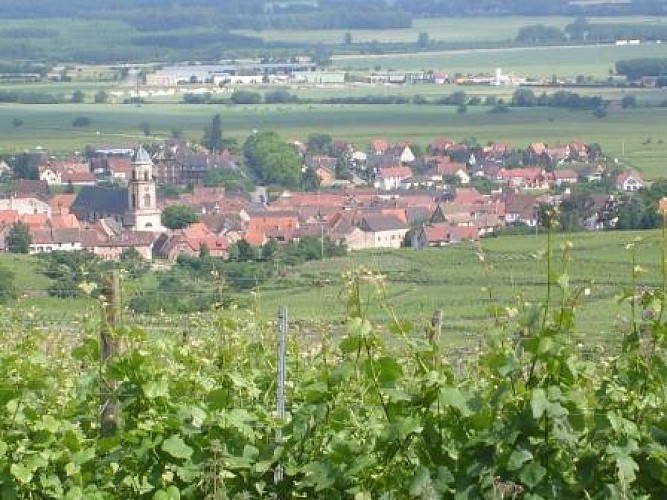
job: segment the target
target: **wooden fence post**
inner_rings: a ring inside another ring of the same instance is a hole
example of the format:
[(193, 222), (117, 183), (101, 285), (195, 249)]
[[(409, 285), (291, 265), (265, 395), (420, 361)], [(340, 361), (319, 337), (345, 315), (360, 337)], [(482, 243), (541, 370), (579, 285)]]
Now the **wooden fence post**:
[(102, 323), (100, 333), (101, 369), (101, 403), (100, 432), (102, 436), (108, 436), (114, 433), (118, 427), (119, 415), (119, 409), (114, 393), (116, 386), (116, 382), (107, 378), (105, 371), (108, 362), (119, 352), (119, 344), (114, 335), (114, 330), (120, 325), (121, 307), (120, 274), (118, 270), (113, 270), (110, 276), (106, 277), (102, 291), (103, 302), (102, 309)]

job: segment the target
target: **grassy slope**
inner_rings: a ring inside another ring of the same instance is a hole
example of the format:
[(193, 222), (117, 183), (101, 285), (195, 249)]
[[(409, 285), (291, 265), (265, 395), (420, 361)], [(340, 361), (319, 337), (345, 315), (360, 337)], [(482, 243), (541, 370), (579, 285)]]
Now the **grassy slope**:
[[(501, 306), (522, 308), (522, 304), (544, 300), (546, 292), (546, 263), (535, 256), (546, 247), (546, 237), (525, 236), (484, 240), (480, 246), (466, 245), (419, 251), (408, 249), (392, 252), (364, 252), (327, 262), (312, 262), (291, 271), (277, 283), (267, 284), (259, 294), (259, 305), (261, 313), (271, 317), (281, 304), (286, 304), (292, 318), (321, 319), (344, 318), (345, 302), (340, 280), (340, 274), (361, 265), (383, 273), (389, 284), (386, 290), (386, 300), (399, 319), (411, 320), (421, 325), (428, 321), (435, 309), (443, 309), (446, 328), (453, 342), (466, 342), (470, 340), (467, 334), (480, 333), (480, 326), (489, 320), (489, 293)], [(559, 275), (563, 269), (560, 246), (568, 240), (573, 242), (572, 259), (568, 272), (572, 288), (590, 288), (590, 296), (582, 296), (582, 303), (577, 312), (577, 330), (588, 336), (588, 341), (603, 341), (616, 332), (617, 327), (629, 320), (629, 306), (617, 304), (616, 297), (631, 284), (631, 255), (624, 245), (639, 236), (647, 240), (639, 246), (638, 260), (647, 272), (639, 277), (640, 284), (659, 285), (660, 238), (656, 232), (632, 233), (611, 232), (556, 236), (556, 271)], [(370, 307), (373, 317), (386, 318), (386, 314), (375, 299)], [(477, 256), (481, 247), (486, 256), (483, 264)], [(555, 288), (554, 297), (560, 298), (560, 289)]]
[[(243, 140), (254, 130), (276, 130), (287, 139), (305, 138), (311, 132), (326, 132), (338, 139), (348, 139), (362, 146), (375, 137), (412, 141), (425, 145), (437, 136), (446, 135), (459, 140), (473, 136), (483, 143), (490, 141), (509, 141), (517, 147), (524, 147), (533, 140), (551, 143), (578, 138), (590, 143), (597, 142), (611, 155), (620, 157), (625, 144), (625, 160), (641, 169), (650, 177), (664, 176), (667, 163), (667, 151), (661, 141), (667, 141), (667, 109), (611, 110), (607, 119), (596, 119), (589, 111), (570, 111), (555, 109), (532, 109), (514, 110), (505, 114), (488, 114), (488, 108), (471, 108), (466, 115), (459, 115), (450, 107), (424, 106), (328, 106), (270, 105), (229, 107), (219, 106), (190, 106), (174, 104), (135, 106), (82, 104), (84, 105), (0, 105), (0, 153), (18, 151), (39, 145), (58, 151), (82, 150), (89, 143), (118, 143), (144, 140), (139, 124), (146, 121), (152, 124), (154, 134), (167, 136), (172, 128), (182, 129), (187, 137), (198, 139), (214, 114), (222, 114), (225, 133)], [(91, 127), (84, 129), (72, 128), (71, 123), (76, 116), (89, 116), (92, 121)], [(17, 130), (10, 123), (14, 117), (21, 117), (25, 124)], [(649, 137), (652, 142), (644, 144)]]

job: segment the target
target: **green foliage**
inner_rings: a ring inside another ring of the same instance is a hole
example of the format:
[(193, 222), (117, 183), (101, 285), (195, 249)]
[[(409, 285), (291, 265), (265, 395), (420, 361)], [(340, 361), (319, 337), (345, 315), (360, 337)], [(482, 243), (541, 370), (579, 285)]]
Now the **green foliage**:
[(204, 184), (209, 187), (225, 187), (229, 192), (240, 191), (251, 192), (254, 188), (254, 184), (250, 181), (242, 170), (230, 168), (213, 168), (208, 171), (204, 179)]
[(213, 118), (210, 125), (206, 129), (205, 127), (204, 135), (201, 142), (203, 146), (212, 151), (221, 150), (222, 138), (222, 133), (221, 118), (219, 114), (216, 114)]
[(102, 104), (107, 103), (109, 98), (109, 94), (104, 90), (100, 90), (95, 94), (94, 98), (94, 102), (98, 104)]
[(301, 177), (301, 170), (302, 162), (294, 147), (286, 143), (274, 132), (262, 132), (252, 135), (247, 139), (243, 147), (243, 151), (248, 167), (261, 183), (268, 184), (276, 184), (290, 188), (298, 187)]
[(28, 226), (19, 221), (12, 226), (7, 234), (6, 243), (7, 250), (12, 253), (20, 253), (25, 254), (29, 253), (32, 240), (32, 236)]
[[(4, 498), (143, 498), (347, 498), (661, 498), (667, 486), (666, 428), (667, 337), (665, 288), (642, 289), (635, 286), (620, 295), (618, 308), (629, 309), (633, 318), (611, 352), (600, 349), (588, 353), (577, 345), (577, 310), (585, 292), (568, 273), (572, 266), (568, 245), (557, 255), (551, 235), (546, 242), (545, 298), (492, 304), (492, 318), (480, 347), (464, 356), (447, 354), (431, 325), (425, 331), (391, 314), (385, 329), (368, 318), (369, 302), (386, 296), (384, 277), (363, 268), (345, 273), (340, 298), (347, 302), (349, 315), (343, 324), (305, 325), (289, 322), (290, 343), (286, 363), (288, 419), (275, 417), (275, 324), (261, 321), (251, 312), (221, 308), (211, 316), (178, 317), (159, 337), (139, 329), (119, 328), (113, 334), (125, 348), (100, 367), (99, 332), (82, 331), (80, 344), (72, 350), (72, 336), (47, 336), (16, 321), (0, 330), (1, 401), (0, 474)], [(204, 265), (185, 258), (164, 280), (175, 278), (167, 295), (191, 304), (206, 294), (187, 269)], [(110, 437), (99, 437), (100, 389), (110, 383), (120, 412), (119, 431)], [(190, 321), (214, 329), (211, 335), (189, 335)], [(636, 253), (641, 242), (630, 244), (633, 280), (638, 280)], [(274, 482), (274, 471), (280, 468), (284, 479)]]
[(248, 104), (246, 105), (254, 104), (258, 104), (262, 102), (262, 96), (260, 93), (256, 92), (240, 90), (236, 90), (232, 95), (230, 99), (232, 103), (237, 104)]
[(75, 90), (72, 94), (70, 101), (73, 103), (83, 103), (85, 98), (85, 94), (83, 91), (79, 90)]
[(46, 263), (43, 273), (53, 281), (48, 290), (49, 295), (60, 298), (73, 298), (84, 297), (95, 291), (99, 292), (102, 288), (104, 274), (113, 267), (113, 263), (102, 261), (91, 252), (83, 251), (55, 251), (50, 253), (40, 254), (39, 258)]
[(616, 64), (616, 71), (620, 74), (625, 75), (632, 79), (640, 78), (644, 76), (658, 76), (667, 73), (667, 58), (641, 58), (637, 59), (619, 60)]
[(89, 117), (83, 116), (79, 116), (72, 120), (72, 126), (76, 128), (78, 128), (87, 127), (91, 125), (91, 120)]
[(4, 266), (0, 266), (0, 304), (3, 304), (17, 297), (17, 291), (15, 285), (15, 274)]
[(189, 205), (175, 204), (166, 207), (162, 212), (162, 224), (169, 229), (182, 229), (198, 221), (199, 219), (199, 215), (195, 209)]

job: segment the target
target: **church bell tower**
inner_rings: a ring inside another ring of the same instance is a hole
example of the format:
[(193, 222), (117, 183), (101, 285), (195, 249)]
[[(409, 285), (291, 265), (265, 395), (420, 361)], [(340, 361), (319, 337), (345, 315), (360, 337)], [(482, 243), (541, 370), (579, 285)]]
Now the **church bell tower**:
[(135, 231), (157, 232), (162, 230), (161, 219), (161, 213), (157, 206), (155, 181), (153, 177), (153, 163), (148, 152), (140, 145), (131, 158), (132, 173), (128, 186), (128, 212), (129, 217), (128, 224)]

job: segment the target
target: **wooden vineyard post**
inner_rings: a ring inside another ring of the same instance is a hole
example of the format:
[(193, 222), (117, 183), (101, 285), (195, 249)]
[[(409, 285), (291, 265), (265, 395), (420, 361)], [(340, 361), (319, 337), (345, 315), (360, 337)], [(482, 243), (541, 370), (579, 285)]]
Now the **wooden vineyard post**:
[(102, 323), (100, 332), (101, 370), (101, 397), (100, 432), (102, 436), (108, 436), (114, 433), (118, 427), (119, 413), (118, 404), (113, 393), (116, 387), (115, 381), (108, 379), (105, 372), (108, 362), (117, 354), (119, 347), (117, 340), (114, 336), (114, 331), (120, 323), (121, 307), (120, 275), (118, 270), (114, 270), (105, 280), (102, 292), (103, 301), (102, 310)]
[(442, 310), (435, 310), (431, 322), (431, 328), (429, 332), (429, 339), (428, 339), (431, 344), (439, 344), (442, 328), (443, 318), (443, 314)]

